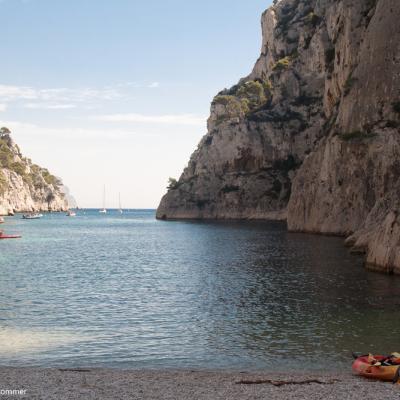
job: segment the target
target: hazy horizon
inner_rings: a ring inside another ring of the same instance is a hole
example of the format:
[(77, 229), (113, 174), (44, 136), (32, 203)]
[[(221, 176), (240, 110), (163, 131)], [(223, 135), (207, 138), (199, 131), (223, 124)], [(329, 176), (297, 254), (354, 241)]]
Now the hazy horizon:
[(189, 4), (182, 0), (171, 0), (166, 4), (155, 1), (141, 2), (121, 0), (111, 4), (105, 1), (55, 2), (48, 0), (1, 0), (0, 7), (3, 17), (3, 62), (0, 68), (0, 125), (9, 127), (23, 154), (61, 178), (81, 208), (102, 207), (103, 184), (107, 189), (107, 208), (118, 207), (118, 193), (121, 193), (122, 207), (154, 209), (165, 192), (169, 176), (178, 178), (201, 138), (206, 132), (206, 122), (212, 97), (225, 87), (230, 87), (250, 71), (259, 54), (261, 43), (260, 15), (272, 2), (256, 0), (249, 3), (223, 0)]

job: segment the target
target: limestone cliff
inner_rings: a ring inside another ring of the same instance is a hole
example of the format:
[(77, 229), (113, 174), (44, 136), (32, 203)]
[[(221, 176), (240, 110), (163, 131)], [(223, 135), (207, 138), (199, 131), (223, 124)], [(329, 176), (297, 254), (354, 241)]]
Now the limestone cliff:
[(367, 252), (367, 263), (373, 268), (400, 272), (400, 210), (399, 205), (400, 183), (400, 39), (400, 2), (396, 0), (279, 0), (262, 15), (263, 40), (261, 54), (251, 74), (230, 89), (220, 92), (212, 102), (207, 134), (201, 141), (178, 182), (171, 184), (157, 211), (157, 218), (287, 218), (289, 230), (348, 235), (347, 243)]
[(34, 164), (28, 159), (22, 156), (19, 147), (15, 144), (10, 135), (10, 131), (6, 128), (0, 129), (0, 215), (5, 215), (16, 212), (45, 211), (62, 211), (68, 209), (68, 203), (62, 191), (62, 184), (60, 180), (49, 173), (49, 171)]

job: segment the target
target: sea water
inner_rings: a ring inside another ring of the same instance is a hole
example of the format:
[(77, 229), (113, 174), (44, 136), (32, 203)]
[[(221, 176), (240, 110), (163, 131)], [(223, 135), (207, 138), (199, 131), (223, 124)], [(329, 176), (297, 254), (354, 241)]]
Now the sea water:
[(154, 210), (110, 211), (104, 216), (96, 210), (79, 210), (76, 217), (67, 217), (63, 214), (45, 214), (41, 220), (23, 220), (20, 215), (7, 219), (3, 227), (6, 233), (22, 233), (22, 239), (0, 241), (0, 364), (12, 366), (37, 366), (143, 368), (252, 369), (334, 369), (350, 367), (351, 351), (383, 353), (400, 350), (400, 278), (365, 271), (362, 257), (350, 254), (340, 238), (288, 233), (283, 223), (259, 222), (168, 222), (156, 220)]

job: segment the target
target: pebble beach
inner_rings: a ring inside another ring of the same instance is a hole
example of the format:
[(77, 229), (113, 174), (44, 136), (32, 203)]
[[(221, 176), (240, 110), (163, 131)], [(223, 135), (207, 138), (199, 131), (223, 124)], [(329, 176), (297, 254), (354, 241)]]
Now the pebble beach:
[(265, 373), (177, 370), (124, 370), (102, 369), (67, 369), (17, 368), (1, 367), (0, 372), (0, 398), (57, 399), (94, 399), (181, 400), (196, 399), (213, 400), (302, 399), (313, 400), (322, 399), (326, 400), (385, 399), (400, 398), (400, 385), (363, 379), (346, 372), (330, 373)]

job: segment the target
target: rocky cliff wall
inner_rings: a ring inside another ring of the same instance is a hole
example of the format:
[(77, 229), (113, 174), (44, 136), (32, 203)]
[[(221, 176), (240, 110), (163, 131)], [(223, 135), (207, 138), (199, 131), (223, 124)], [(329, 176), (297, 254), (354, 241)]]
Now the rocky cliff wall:
[(203, 138), (182, 175), (163, 198), (157, 211), (157, 218), (287, 218), (289, 230), (346, 235), (350, 236), (347, 242), (367, 252), (368, 266), (400, 273), (400, 262), (398, 202), (400, 191), (400, 27), (400, 1), (393, 0), (280, 0), (262, 15), (263, 40), (261, 54), (251, 74), (233, 87), (218, 94), (212, 102), (207, 135)]
[[(326, 138), (321, 141), (303, 163), (292, 183), (292, 194), (288, 207), (288, 226), (291, 230), (351, 235), (346, 242), (367, 253), (367, 265), (374, 269), (382, 269), (388, 272), (400, 272), (400, 239), (398, 235), (399, 221), (398, 217), (400, 188), (400, 60), (400, 3), (395, 0), (379, 0), (372, 2), (346, 2), (339, 2), (326, 8), (330, 20), (337, 19), (328, 32), (336, 46), (331, 82), (327, 82), (324, 98), (324, 108), (329, 111), (331, 127)], [(365, 4), (372, 5), (369, 11), (363, 8)], [(343, 69), (347, 69), (346, 74), (340, 79)]]
[(16, 212), (47, 211), (64, 211), (68, 209), (68, 203), (62, 191), (62, 184), (59, 179), (50, 174), (48, 170), (40, 167), (32, 163), (32, 161), (22, 156), (19, 148), (12, 139), (7, 128), (3, 128), (0, 132), (0, 215), (5, 215)]

